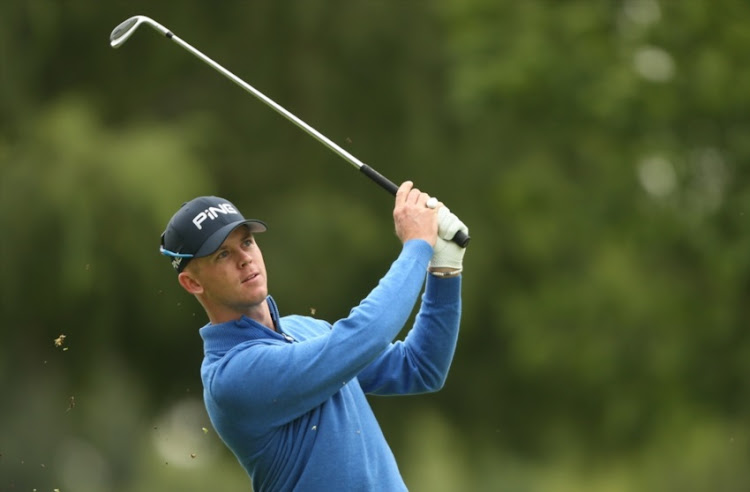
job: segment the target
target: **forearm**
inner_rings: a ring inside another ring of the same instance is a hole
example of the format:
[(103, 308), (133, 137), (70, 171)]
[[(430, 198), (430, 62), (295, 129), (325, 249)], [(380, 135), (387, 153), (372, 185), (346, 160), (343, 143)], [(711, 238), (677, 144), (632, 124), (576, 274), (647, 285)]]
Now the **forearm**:
[(420, 393), (438, 390), (444, 384), (455, 352), (461, 316), (461, 277), (439, 278), (428, 276), (427, 285), (420, 309), (413, 326), (404, 341), (395, 343), (359, 375), (358, 379), (366, 392), (383, 395), (394, 394)]

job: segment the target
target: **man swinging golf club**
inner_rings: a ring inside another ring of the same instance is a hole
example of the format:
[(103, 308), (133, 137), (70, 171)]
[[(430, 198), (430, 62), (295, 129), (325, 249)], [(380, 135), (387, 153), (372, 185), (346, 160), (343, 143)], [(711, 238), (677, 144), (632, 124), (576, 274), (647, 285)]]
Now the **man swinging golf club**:
[[(184, 204), (170, 220), (161, 238), (161, 252), (170, 257), (181, 287), (195, 296), (205, 310), (210, 322), (198, 330), (204, 342), (204, 358), (201, 369), (205, 404), (214, 428), (248, 473), (255, 491), (398, 491), (406, 489), (393, 454), (364, 395), (401, 395), (437, 391), (444, 385), (456, 346), (461, 312), (461, 271), (465, 249), (451, 241), (459, 230), (468, 235), (468, 229), (453, 213), (407, 181), (398, 188), (393, 213), (396, 235), (403, 244), (399, 255), (369, 295), (344, 318), (333, 323), (299, 315), (281, 316), (275, 301), (268, 295), (267, 272), (256, 235), (267, 230), (264, 222), (244, 218), (232, 203), (219, 197), (200, 197)], [(418, 313), (405, 339), (394, 341), (408, 320), (424, 286)]]

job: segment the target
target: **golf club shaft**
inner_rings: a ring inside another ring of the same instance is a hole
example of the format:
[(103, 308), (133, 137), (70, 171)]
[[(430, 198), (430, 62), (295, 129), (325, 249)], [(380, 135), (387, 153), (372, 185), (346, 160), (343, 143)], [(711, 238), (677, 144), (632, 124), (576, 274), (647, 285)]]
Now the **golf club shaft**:
[[(240, 87), (257, 98), (300, 128), (358, 169), (366, 176), (393, 195), (397, 192), (398, 186), (374, 169), (365, 164), (315, 129), (255, 88), (219, 64), (188, 43), (172, 33), (168, 28), (145, 16), (136, 16), (125, 21), (114, 29), (111, 36), (111, 45), (116, 48), (122, 44), (142, 22), (147, 24), (210, 66)], [(452, 241), (465, 248), (471, 238), (462, 231), (458, 231)]]
[(258, 90), (180, 38), (167, 30), (166, 36), (173, 41), (203, 61), (240, 87), (260, 100), (293, 123), (358, 169), (369, 178), (394, 195), (396, 194), (398, 186), (371, 167), (361, 161), (311, 126)]

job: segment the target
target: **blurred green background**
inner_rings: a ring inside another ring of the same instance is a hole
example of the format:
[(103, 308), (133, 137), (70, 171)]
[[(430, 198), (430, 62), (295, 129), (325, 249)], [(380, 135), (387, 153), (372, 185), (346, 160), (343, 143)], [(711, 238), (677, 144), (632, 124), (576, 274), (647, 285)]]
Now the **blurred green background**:
[(749, 134), (750, 126), (750, 3), (743, 1), (445, 0), (440, 2), (350, 1), (110, 2), (11, 0), (0, 3), (0, 380), (0, 491), (161, 491), (248, 490), (250, 481), (213, 431), (202, 407), (199, 371), (203, 348), (196, 330), (207, 321), (198, 304), (180, 289), (167, 259), (158, 254), (159, 234), (179, 204), (199, 194), (219, 194), (271, 227), (259, 240), (269, 269), (270, 290), (286, 314), (311, 312), (332, 322), (344, 316), (375, 284), (400, 249), (391, 224), (392, 198), (315, 140), (172, 43), (144, 26), (116, 52), (108, 44), (111, 29), (135, 13), (151, 16), (395, 182), (410, 179), (444, 201), (470, 226), (473, 239), (465, 259), (463, 335), (444, 391), (422, 397), (370, 399), (411, 491), (750, 491), (750, 335)]

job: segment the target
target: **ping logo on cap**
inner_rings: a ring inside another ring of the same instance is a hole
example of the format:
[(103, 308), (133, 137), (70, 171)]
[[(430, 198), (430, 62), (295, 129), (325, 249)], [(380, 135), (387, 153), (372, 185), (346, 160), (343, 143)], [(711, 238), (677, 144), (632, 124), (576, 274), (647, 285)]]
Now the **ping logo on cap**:
[(208, 219), (213, 220), (217, 218), (219, 214), (240, 214), (230, 203), (222, 203), (215, 207), (212, 206), (196, 215), (192, 220), (193, 224), (200, 230), (202, 229), (202, 223)]

